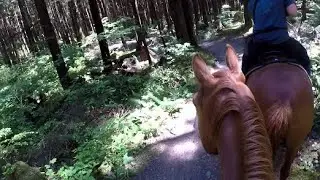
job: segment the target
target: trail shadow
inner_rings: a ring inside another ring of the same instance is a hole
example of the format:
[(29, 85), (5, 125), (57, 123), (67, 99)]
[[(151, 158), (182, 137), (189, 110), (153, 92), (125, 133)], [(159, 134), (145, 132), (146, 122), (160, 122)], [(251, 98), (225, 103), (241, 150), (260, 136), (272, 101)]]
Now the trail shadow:
[[(136, 180), (144, 180), (150, 179), (154, 180), (175, 179), (185, 179), (198, 180), (209, 179), (213, 180), (218, 179), (220, 170), (220, 166), (218, 162), (218, 156), (212, 156), (206, 153), (202, 146), (197, 133), (193, 132), (187, 133), (177, 137), (159, 142), (151, 147), (152, 151), (161, 151), (157, 156), (150, 161), (143, 171), (142, 171), (136, 176), (131, 179)], [(161, 150), (158, 149), (161, 147)]]
[(217, 38), (219, 39), (212, 40), (208, 40), (201, 42), (200, 46), (208, 52), (215, 56), (218, 63), (224, 65), (225, 63), (225, 52), (226, 44), (229, 44), (233, 46), (233, 47), (236, 51), (240, 60), (242, 57), (242, 56), (244, 49), (244, 37), (242, 36), (228, 36), (230, 37)]
[(137, 158), (138, 160), (145, 161), (144, 167), (140, 167), (140, 172), (138, 172), (136, 176), (131, 179), (138, 180), (150, 179), (154, 180), (175, 179), (188, 179), (195, 180), (210, 179), (214, 180), (220, 178), (220, 165), (218, 161), (218, 156), (209, 155), (205, 151), (203, 147), (197, 131), (197, 127), (195, 111), (193, 104), (189, 102), (184, 107), (179, 116), (175, 121), (177, 122), (173, 132), (175, 135), (170, 137), (166, 137), (159, 140), (148, 146)]

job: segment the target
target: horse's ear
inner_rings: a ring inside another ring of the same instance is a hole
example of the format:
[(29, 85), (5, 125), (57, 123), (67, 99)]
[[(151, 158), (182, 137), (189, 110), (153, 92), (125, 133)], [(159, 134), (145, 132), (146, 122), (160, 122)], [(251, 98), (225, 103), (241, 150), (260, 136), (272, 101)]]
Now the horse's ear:
[(200, 83), (202, 84), (208, 81), (212, 76), (208, 68), (206, 63), (205, 62), (201, 57), (201, 56), (197, 54), (193, 57), (192, 66), (195, 76)]
[(232, 72), (239, 73), (241, 72), (241, 70), (238, 60), (238, 58), (234, 49), (231, 45), (227, 44), (226, 47), (226, 63), (228, 67)]

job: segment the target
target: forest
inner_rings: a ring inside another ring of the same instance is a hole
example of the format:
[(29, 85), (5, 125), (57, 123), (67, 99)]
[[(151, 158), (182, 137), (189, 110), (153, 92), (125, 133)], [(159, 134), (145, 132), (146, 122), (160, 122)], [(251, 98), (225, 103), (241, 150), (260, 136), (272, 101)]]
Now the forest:
[[(0, 0), (0, 151), (1, 179), (23, 180), (46, 179), (131, 179), (144, 169), (155, 154), (146, 155), (149, 147), (168, 137), (174, 138), (175, 131), (179, 131), (179, 118), (187, 113), (183, 109), (191, 100), (196, 87), (191, 65), (193, 53), (200, 53), (210, 64), (215, 65), (222, 61), (212, 49), (224, 55), (225, 44), (252, 32), (252, 21), (247, 9), (248, 0), (170, 0)], [(316, 179), (320, 177), (320, 54), (320, 0), (297, 0), (299, 12), (297, 17), (288, 19), (290, 34), (302, 43), (307, 49), (312, 62), (312, 79), (314, 88), (316, 113), (313, 130), (296, 160), (291, 179)], [(210, 49), (209, 44), (223, 42)]]

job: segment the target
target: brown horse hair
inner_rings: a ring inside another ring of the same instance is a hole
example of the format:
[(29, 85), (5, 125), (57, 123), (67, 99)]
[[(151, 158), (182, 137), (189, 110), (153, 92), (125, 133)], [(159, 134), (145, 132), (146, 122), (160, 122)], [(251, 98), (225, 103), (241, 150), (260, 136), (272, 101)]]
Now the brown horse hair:
[(277, 103), (273, 104), (267, 111), (268, 117), (265, 117), (268, 119), (266, 126), (268, 130), (268, 133), (272, 143), (275, 147), (272, 148), (276, 149), (280, 142), (278, 141), (285, 137), (286, 133), (287, 133), (289, 120), (292, 118), (292, 110), (289, 102), (288, 102), (283, 104)]
[(217, 86), (207, 99), (212, 99), (213, 96), (221, 97), (214, 101), (206, 101), (211, 104), (204, 105), (207, 111), (210, 110), (215, 116), (210, 120), (215, 124), (216, 129), (212, 130), (215, 132), (219, 132), (219, 128), (225, 116), (232, 111), (237, 112), (241, 115), (242, 135), (241, 139), (243, 156), (245, 171), (245, 179), (254, 179), (273, 180), (274, 178), (272, 159), (272, 152), (271, 145), (261, 110), (260, 109), (254, 99), (249, 89), (244, 85), (237, 83), (230, 71), (220, 71), (213, 73), (214, 77), (228, 77), (226, 78), (221, 78), (216, 82)]

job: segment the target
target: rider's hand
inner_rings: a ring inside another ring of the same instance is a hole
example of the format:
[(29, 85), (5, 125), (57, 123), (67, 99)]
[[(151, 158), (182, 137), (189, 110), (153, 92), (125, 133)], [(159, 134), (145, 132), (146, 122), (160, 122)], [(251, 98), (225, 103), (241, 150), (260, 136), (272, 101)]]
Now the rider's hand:
[(286, 14), (290, 16), (296, 16), (297, 14), (297, 7), (295, 3), (294, 3), (290, 4), (290, 5), (286, 7)]

